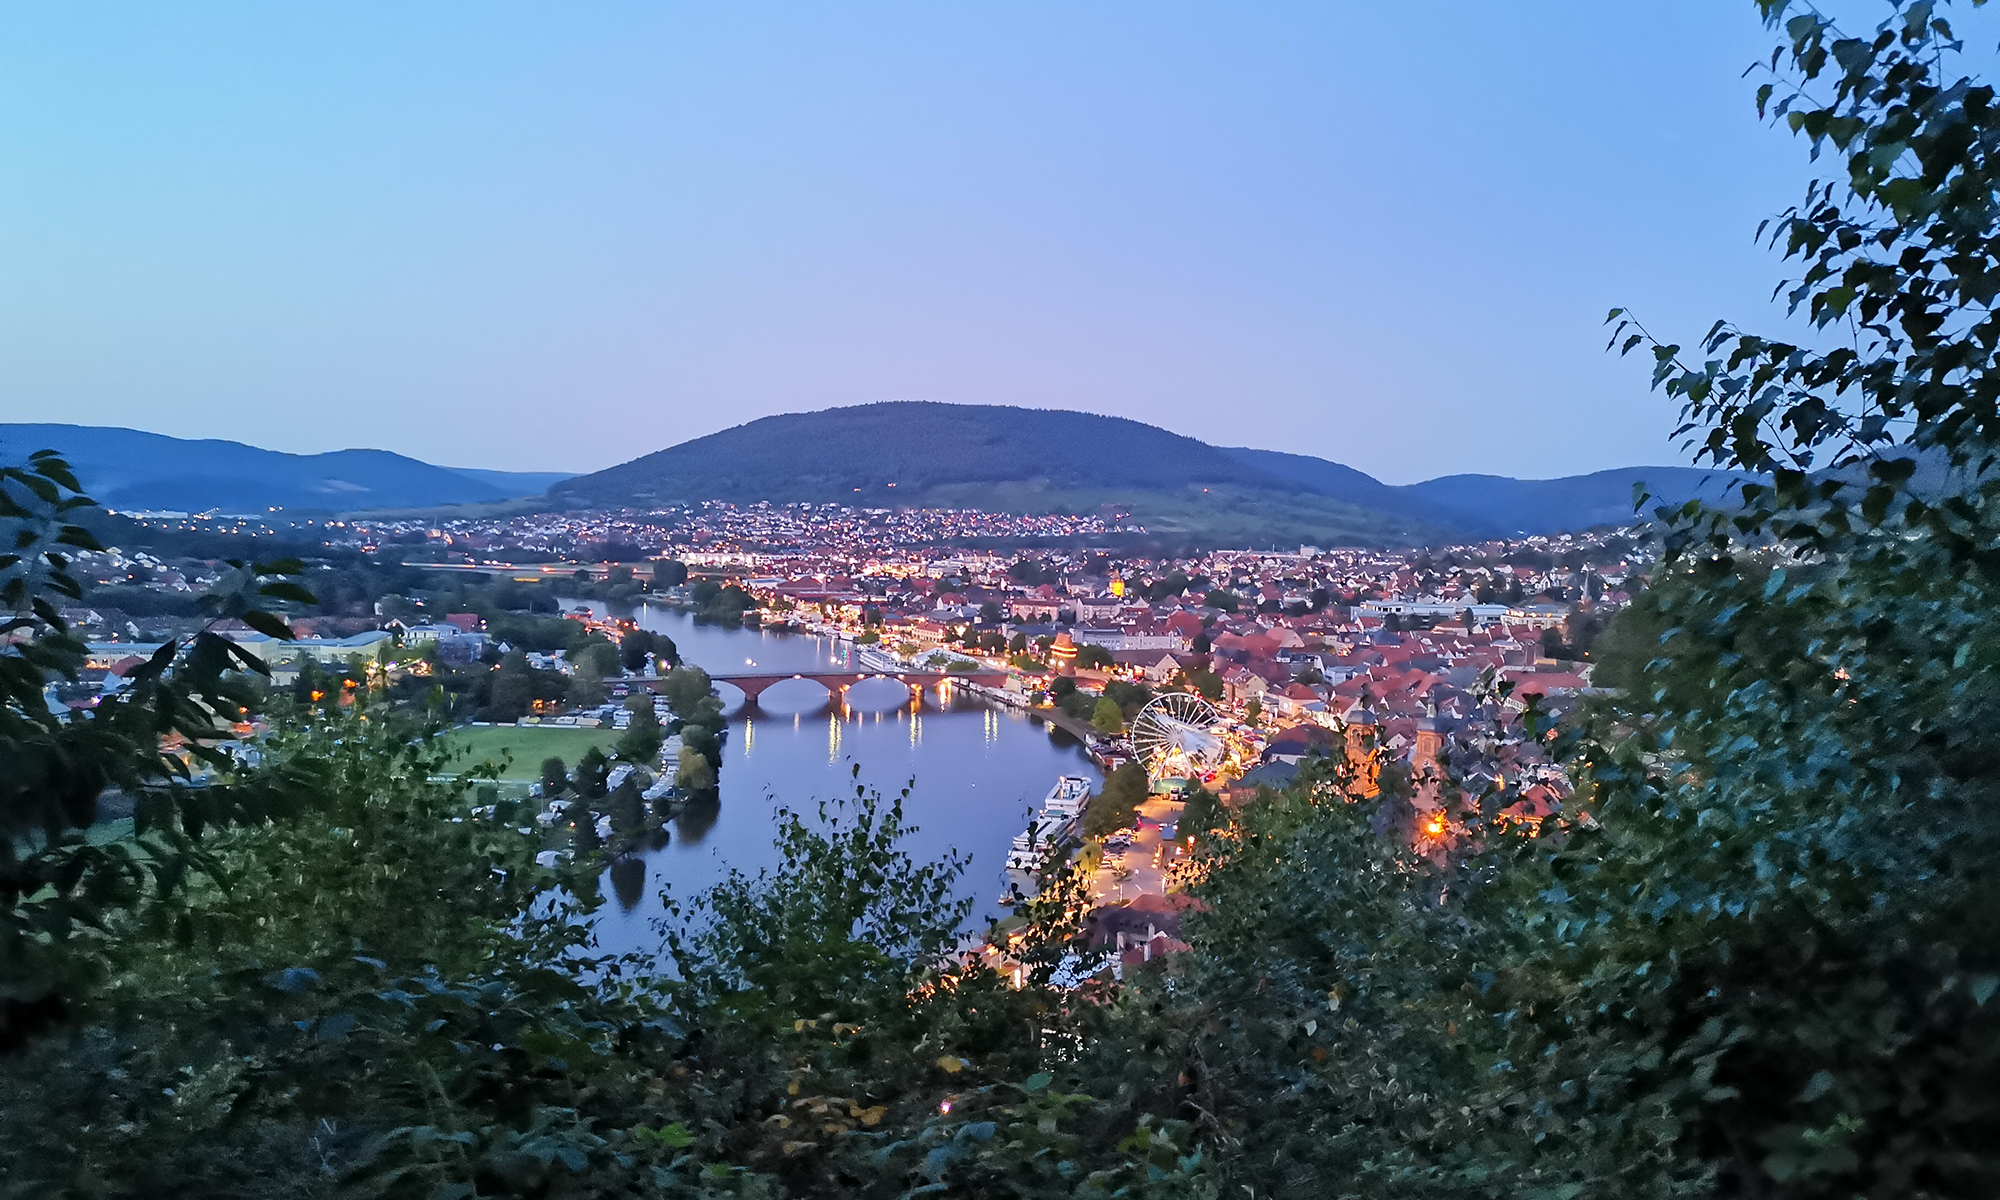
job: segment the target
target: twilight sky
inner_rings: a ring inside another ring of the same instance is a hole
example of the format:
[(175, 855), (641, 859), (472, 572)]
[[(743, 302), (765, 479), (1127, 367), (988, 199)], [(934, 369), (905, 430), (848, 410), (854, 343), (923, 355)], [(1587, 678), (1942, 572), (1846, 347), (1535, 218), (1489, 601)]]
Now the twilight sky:
[(1755, 120), (1745, 66), (1773, 45), (1749, 0), (1546, 0), (1510, 4), (940, 3), (231, 5), (12, 5), (0, 11), (0, 419), (113, 424), (303, 452), (374, 445), (461, 467), (589, 470), (766, 414), (898, 398), (1076, 408), (1133, 417), (1211, 441), (1321, 454), (1399, 483), (1462, 470), (1540, 476), (1674, 460), (1671, 406), (1648, 393), (1645, 364), (1604, 354), (1604, 311), (1626, 304), (1660, 333), (1691, 342), (1719, 315), (1765, 324), (1780, 262), (1751, 241), (1756, 222), (1796, 199), (1811, 171), (1801, 144)]

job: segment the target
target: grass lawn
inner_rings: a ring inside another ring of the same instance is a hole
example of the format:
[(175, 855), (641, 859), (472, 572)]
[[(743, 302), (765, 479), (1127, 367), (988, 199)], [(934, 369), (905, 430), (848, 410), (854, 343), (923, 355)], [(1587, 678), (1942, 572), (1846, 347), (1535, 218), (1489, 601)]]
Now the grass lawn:
[(502, 779), (521, 781), (539, 780), (541, 761), (552, 755), (561, 757), (567, 765), (573, 766), (590, 747), (595, 746), (608, 755), (620, 735), (617, 730), (548, 726), (457, 727), (446, 735), (445, 742), (453, 750), (467, 752), (465, 757), (454, 761), (453, 768), (463, 769), (484, 760), (500, 763), (503, 752), (512, 751), (512, 763), (501, 775)]

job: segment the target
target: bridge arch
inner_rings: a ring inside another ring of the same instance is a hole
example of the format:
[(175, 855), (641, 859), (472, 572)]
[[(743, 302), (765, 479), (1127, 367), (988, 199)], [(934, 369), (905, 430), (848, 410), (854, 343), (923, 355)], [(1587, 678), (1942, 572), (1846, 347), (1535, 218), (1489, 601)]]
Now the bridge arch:
[(894, 681), (918, 699), (925, 692), (950, 682), (976, 682), (994, 686), (1004, 683), (1006, 676), (1001, 672), (951, 673), (916, 671), (822, 671), (796, 672), (732, 672), (710, 676), (716, 684), (730, 684), (742, 694), (744, 706), (754, 706), (768, 689), (797, 680), (808, 680), (819, 685), (830, 703), (841, 700), (849, 688), (861, 683), (877, 680)]

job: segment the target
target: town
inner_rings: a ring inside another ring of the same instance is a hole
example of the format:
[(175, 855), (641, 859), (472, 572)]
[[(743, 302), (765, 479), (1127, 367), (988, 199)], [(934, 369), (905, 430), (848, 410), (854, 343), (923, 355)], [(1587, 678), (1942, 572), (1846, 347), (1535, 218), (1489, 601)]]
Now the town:
[(1192, 5), (662, 5), (12, 5), (5, 28), (7, 329), (0, 450), (0, 1198), (399, 1200), (1222, 1200), (1983, 1200), (2000, 1192), (2000, 291), (2000, 4)]
[[(850, 671), (825, 680), (828, 704), (843, 706), (849, 684), (871, 676), (906, 681), (920, 707), (927, 688), (1018, 711), (1083, 745), (1108, 782), (1082, 818), (1044, 827), (1047, 843), (1083, 847), (1105, 902), (1161, 906), (1195, 831), (1179, 819), (1190, 798), (1239, 807), (1332, 759), (1366, 766), (1347, 788), (1381, 806), (1381, 822), (1425, 855), (1452, 854), (1461, 829), (1493, 816), (1535, 823), (1560, 810), (1568, 784), (1521, 716), (1531, 706), (1551, 718), (1592, 687), (1593, 644), (1645, 568), (1643, 538), (1625, 529), (1411, 550), (1300, 547), (1148, 556), (1118, 547), (1120, 528), (1095, 519), (946, 510), (711, 504), (666, 513), (542, 513), (484, 520), (355, 518), (325, 522), (156, 512), (137, 519), (138, 534), (314, 538), (320, 555), (302, 578), (323, 603), (291, 620), (298, 639), (284, 645), (236, 621), (213, 626), (269, 660), (273, 684), (308, 700), (373, 688), (410, 700), (443, 687), (466, 734), (505, 726), (601, 731), (602, 752), (641, 715), (670, 734), (647, 743), (631, 787), (657, 812), (714, 783), (722, 721), (691, 734), (708, 747), (707, 761), (684, 750), (681, 717), (658, 692), (677, 657), (623, 615), (637, 600), (702, 614), (709, 619), (816, 636), (849, 647)], [(201, 624), (185, 603), (231, 569), (217, 559), (114, 548), (78, 557), (95, 590), (63, 615), (90, 640), (89, 670), (54, 698), (87, 706), (162, 643)], [(785, 679), (718, 670), (700, 686), (740, 713), (754, 710), (761, 690)], [(1172, 947), (1172, 906), (1147, 921), (1141, 956)], [(1025, 888), (1048, 861), (1018, 852), (1009, 859)], [(1199, 712), (1167, 713), (1164, 697), (1194, 698)], [(589, 813), (578, 820), (610, 836), (609, 817)], [(566, 819), (554, 800), (543, 824)]]

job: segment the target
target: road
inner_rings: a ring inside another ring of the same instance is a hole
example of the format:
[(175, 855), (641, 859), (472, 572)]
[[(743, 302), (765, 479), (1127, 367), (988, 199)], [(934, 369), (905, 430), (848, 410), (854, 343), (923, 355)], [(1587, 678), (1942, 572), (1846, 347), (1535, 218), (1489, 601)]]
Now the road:
[(1093, 894), (1099, 904), (1113, 904), (1144, 894), (1164, 894), (1166, 869), (1180, 853), (1179, 843), (1164, 843), (1160, 835), (1160, 824), (1177, 820), (1184, 807), (1184, 802), (1152, 797), (1139, 806), (1141, 825), (1130, 846), (1122, 850), (1106, 849), (1102, 862), (1092, 878)]

